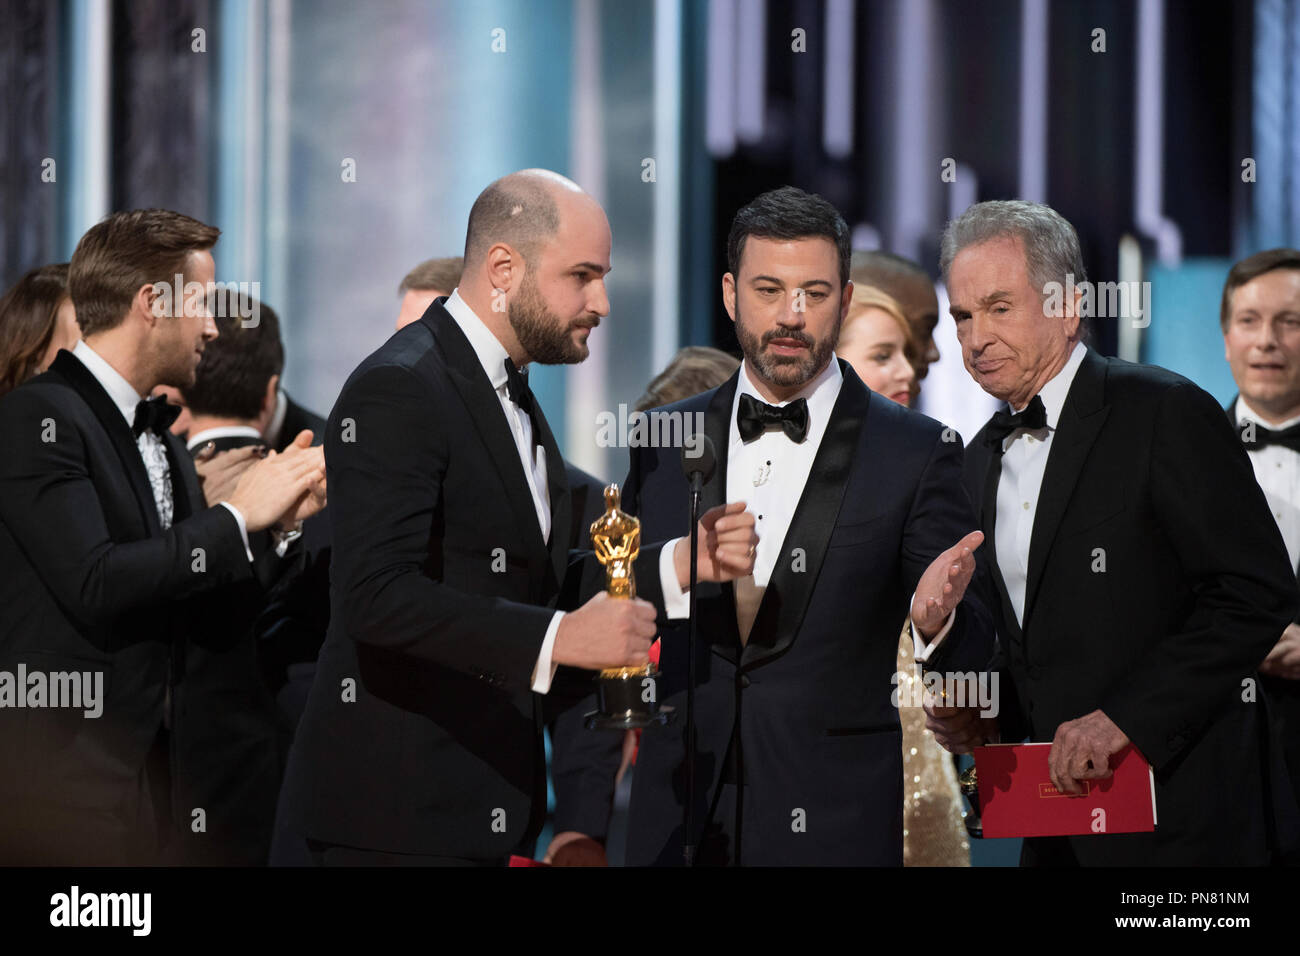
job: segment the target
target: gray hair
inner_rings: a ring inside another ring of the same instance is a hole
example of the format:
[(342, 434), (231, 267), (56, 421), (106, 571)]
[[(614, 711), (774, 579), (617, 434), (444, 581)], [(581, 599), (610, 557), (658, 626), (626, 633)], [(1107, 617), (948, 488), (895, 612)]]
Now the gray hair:
[(1067, 274), (1072, 274), (1076, 286), (1086, 279), (1077, 233), (1070, 223), (1048, 205), (1023, 200), (998, 200), (978, 203), (947, 224), (941, 242), (940, 269), (946, 285), (951, 264), (961, 250), (990, 240), (1008, 237), (1019, 238), (1024, 249), (1029, 279), (1041, 296), (1045, 296), (1047, 283), (1054, 282), (1065, 286)]

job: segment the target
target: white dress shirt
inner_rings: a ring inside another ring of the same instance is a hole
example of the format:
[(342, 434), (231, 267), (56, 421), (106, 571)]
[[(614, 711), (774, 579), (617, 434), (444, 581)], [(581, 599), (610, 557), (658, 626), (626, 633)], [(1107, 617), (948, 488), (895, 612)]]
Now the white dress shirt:
[[(143, 398), (125, 378), (83, 340), (79, 340), (72, 351), (105, 390), (123, 416), (129, 428), (134, 426), (136, 407)], [(172, 522), (172, 492), (169, 467), (163, 442), (160, 437), (147, 430), (139, 435), (136, 440), (149, 477), (163, 531), (167, 530)], [(236, 507), (226, 502), (221, 502), (235, 518), (250, 562), (254, 560), (249, 545), (245, 518)]]
[[(1282, 534), (1293, 568), (1300, 564), (1300, 453), (1279, 445), (1270, 445), (1254, 451), (1246, 446), (1256, 477)], [(1236, 405), (1237, 429), (1239, 435), (1247, 422), (1254, 421), (1258, 427), (1279, 431), (1300, 423), (1300, 415), (1276, 425), (1268, 423), (1239, 396)]]
[[(1027, 584), (1029, 549), (1038, 500), (1052, 442), (1070, 386), (1086, 353), (1086, 345), (1077, 343), (1064, 366), (1038, 393), (1045, 408), (1047, 427), (1038, 430), (1018, 429), (1004, 438), (1000, 477), (998, 486), (994, 535), (996, 559), (1018, 621), (1022, 626)], [(1017, 414), (1024, 409), (1013, 409)]]
[[(745, 501), (746, 510), (754, 514), (759, 542), (755, 555), (754, 574), (737, 580), (734, 587), (738, 628), (742, 643), (746, 643), (763, 596), (778, 561), (792, 559), (786, 546), (786, 537), (844, 380), (835, 355), (826, 368), (796, 395), (775, 405), (780, 408), (803, 397), (808, 401), (808, 430), (804, 441), (796, 444), (780, 429), (767, 429), (751, 442), (743, 442), (736, 419), (742, 394), (770, 405), (752, 383), (746, 362), (741, 366), (728, 429), (726, 477), (726, 502)], [(672, 619), (686, 618), (689, 613), (689, 589), (680, 588), (673, 560), (677, 538), (666, 544), (660, 556), (660, 572), (666, 616)], [(928, 646), (913, 633), (918, 658), (923, 661), (952, 626), (952, 614), (941, 632)]]
[[(509, 354), (495, 336), (454, 289), (444, 306), (468, 339), (501, 404), (502, 412), (513, 436), (534, 506), (543, 540), (549, 543), (551, 520), (547, 467), (544, 447), (534, 441), (531, 418), (509, 398), (505, 365)], [(540, 694), (548, 692), (557, 667), (552, 661), (553, 647), (563, 612), (557, 611), (550, 622), (533, 673), (532, 690)]]

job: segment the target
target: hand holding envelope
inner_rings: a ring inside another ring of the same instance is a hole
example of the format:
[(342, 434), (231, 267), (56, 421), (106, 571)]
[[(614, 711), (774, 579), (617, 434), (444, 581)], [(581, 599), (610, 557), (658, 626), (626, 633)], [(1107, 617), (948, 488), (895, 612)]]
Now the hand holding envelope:
[(1062, 723), (1057, 729), (1049, 756), (1049, 767), (1052, 784), (1064, 793), (1077, 794), (1085, 792), (1078, 781), (1109, 778), (1112, 774), (1108, 759), (1129, 744), (1131, 740), (1100, 710), (1096, 710), (1080, 718)]

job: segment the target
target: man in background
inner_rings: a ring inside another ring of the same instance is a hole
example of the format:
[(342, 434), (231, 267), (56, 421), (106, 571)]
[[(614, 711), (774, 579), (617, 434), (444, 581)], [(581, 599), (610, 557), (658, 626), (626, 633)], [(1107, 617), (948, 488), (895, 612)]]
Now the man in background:
[(397, 331), (419, 319), (436, 298), (449, 296), (457, 286), (464, 264), (463, 256), (430, 259), (420, 263), (405, 276), (399, 286), (401, 303), (396, 325)]
[(980, 508), (996, 614), (1002, 707), (996, 718), (978, 718), (972, 709), (932, 709), (931, 728), (947, 749), (961, 753), (1000, 733), (1002, 742), (1051, 742), (1048, 770), (1058, 791), (1076, 794), (1112, 773), (1111, 759), (1131, 743), (1152, 769), (1159, 824), (1154, 832), (1026, 838), (1020, 863), (1027, 866), (1260, 865), (1269, 859), (1264, 709), (1253, 692), (1256, 669), (1300, 606), (1286, 551), (1240, 445), (1213, 398), (1186, 379), (1162, 369), (1102, 357), (1082, 342), (1079, 297), (1063, 303), (1050, 292), (1084, 280), (1084, 267), (1074, 226), (1045, 204), (993, 200), (973, 205), (945, 228), (941, 261), (965, 366), (980, 388), (1007, 404), (972, 439), (965, 458), (967, 487)]
[[(200, 365), (194, 385), (176, 391), (188, 414), (187, 448), (199, 464), (201, 475), (205, 464), (211, 468), (204, 480), (205, 496), (222, 494), (222, 484), (236, 479), (241, 470), (272, 446), (271, 426), (286, 394), (278, 387), (285, 360), (278, 313), (266, 304), (241, 294), (239, 315), (256, 315), (257, 321), (249, 324), (231, 319), (217, 320), (222, 332)], [(315, 661), (329, 623), (328, 580), (330, 548), (327, 515), (316, 515), (280, 539), (267, 541), (285, 557), (287, 565), (276, 577), (257, 625), (257, 660), (267, 689), (274, 695), (281, 711), (294, 725), (303, 710), (314, 672)], [(310, 442), (317, 445), (323, 440), (324, 420), (320, 420)], [(319, 418), (306, 411), (301, 422)]]
[[(304, 628), (280, 628), (267, 640), (261, 620), (274, 593), (281, 592), (322, 559), (306, 565), (301, 538), (308, 523), (324, 533), (324, 515), (296, 527), (249, 536), (258, 570), (257, 579), (224, 588), (202, 604), (203, 612), (193, 615), (177, 670), (173, 753), (177, 771), (177, 804), (182, 813), (176, 862), (263, 866), (267, 860), (277, 797), (291, 737), (294, 715), (276, 704), (297, 664), (298, 698), (304, 697), (310, 685), (311, 670), (328, 622), (328, 570), (318, 569), (314, 575), (314, 621), (309, 640), (287, 641), (291, 633), (301, 639)], [(266, 434), (278, 406), (280, 376), (285, 361), (277, 314), (268, 306), (244, 294), (232, 294), (235, 307), (215, 320), (220, 334), (205, 350), (193, 383), (178, 390), (190, 416), (187, 450), (193, 455), (210, 451), (223, 455), (246, 450), (250, 464), (267, 452)], [(204, 808), (205, 826), (196, 832), (188, 818), (192, 807)], [(299, 444), (310, 442), (312, 436), (304, 433)]]
[[(1300, 250), (1281, 248), (1260, 252), (1236, 263), (1229, 272), (1223, 292), (1220, 318), (1226, 357), (1239, 392), (1227, 409), (1280, 531), (1293, 569), (1300, 569)], [(1274, 739), (1282, 750), (1294, 793), (1300, 795), (1300, 624), (1292, 621), (1259, 667), (1278, 726)]]

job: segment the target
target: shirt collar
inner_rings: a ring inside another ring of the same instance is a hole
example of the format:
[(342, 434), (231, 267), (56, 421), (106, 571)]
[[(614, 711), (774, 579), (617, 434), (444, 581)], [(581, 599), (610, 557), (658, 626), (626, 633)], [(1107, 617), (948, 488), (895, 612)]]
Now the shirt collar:
[(249, 437), (257, 439), (259, 443), (264, 441), (262, 434), (250, 426), (221, 426), (203, 430), (190, 437), (187, 442), (187, 450), (191, 450), (208, 441), (228, 437)]
[[(775, 407), (781, 407), (800, 398), (807, 399), (811, 434), (814, 426), (818, 428), (828, 421), (841, 387), (843, 378), (837, 357), (833, 352), (826, 368), (789, 400), (775, 403)], [(766, 404), (771, 404), (757, 389), (748, 375), (746, 362), (742, 362), (731, 415), (732, 429), (737, 435), (736, 416), (741, 394), (746, 394)]]
[(1047, 427), (1054, 431), (1058, 424), (1069, 389), (1088, 348), (1080, 341), (1075, 346), (1063, 368), (1047, 383), (1041, 388), (1038, 394), (1042, 401), (1045, 409)]
[(507, 376), (504, 365), (509, 356), (505, 348), (471, 308), (463, 300), (455, 288), (443, 306), (456, 322), (469, 341), (493, 388), (498, 391), (506, 387)]
[(1237, 423), (1239, 427), (1248, 421), (1253, 421), (1258, 425), (1271, 431), (1280, 431), (1300, 423), (1300, 415), (1278, 424), (1273, 424), (1268, 422), (1246, 403), (1244, 399), (1239, 395), (1236, 402), (1236, 411)]
[(80, 360), (104, 389), (130, 426), (134, 424), (136, 407), (143, 398), (126, 379), (82, 339), (75, 344), (72, 354)]

